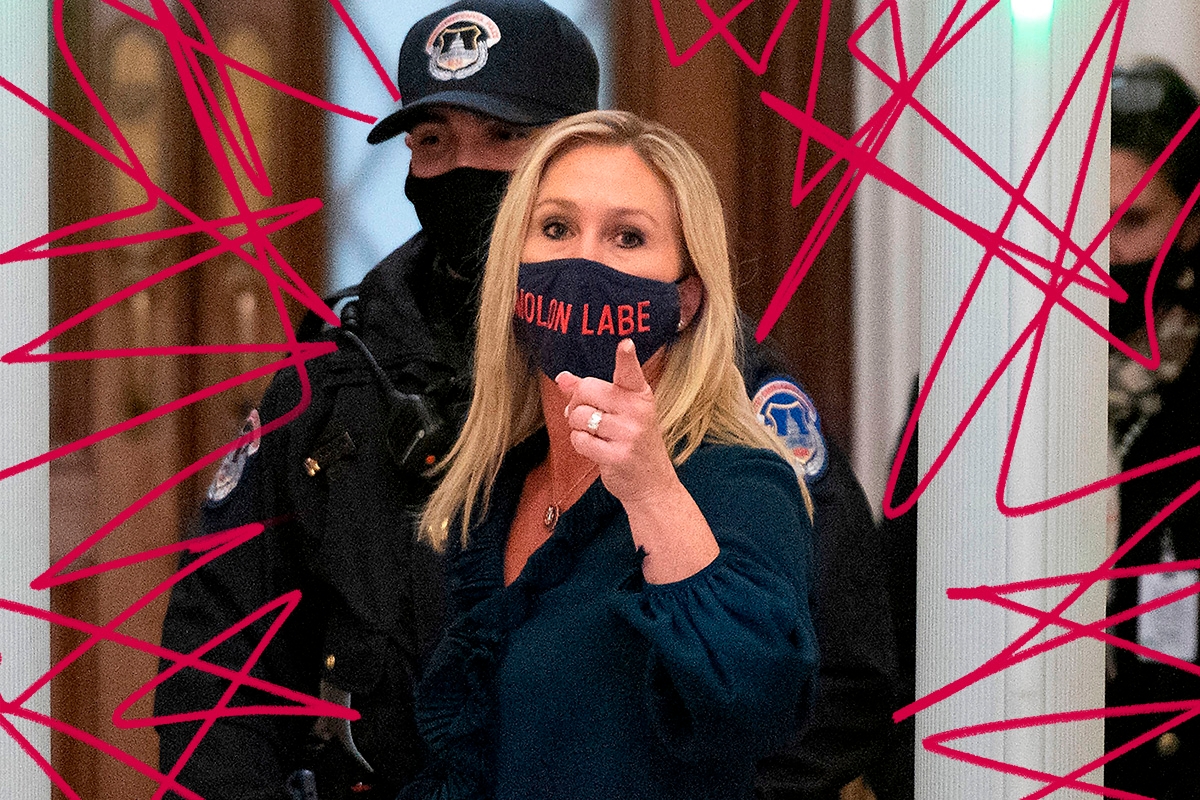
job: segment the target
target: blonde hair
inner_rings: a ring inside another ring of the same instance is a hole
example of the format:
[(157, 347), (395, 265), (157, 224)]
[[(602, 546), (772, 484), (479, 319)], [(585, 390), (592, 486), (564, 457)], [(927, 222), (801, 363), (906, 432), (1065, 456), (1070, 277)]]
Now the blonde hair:
[[(538, 384), (531, 360), (518, 348), (511, 318), (520, 259), (541, 180), (551, 163), (564, 153), (586, 145), (631, 148), (658, 175), (673, 196), (684, 236), (686, 269), (698, 276), (704, 287), (704, 301), (690, 324), (669, 346), (655, 394), (659, 422), (665, 444), (678, 467), (706, 440), (776, 451), (791, 464), (794, 458), (783, 442), (755, 418), (736, 361), (740, 340), (722, 209), (715, 184), (698, 154), (675, 132), (626, 112), (597, 111), (566, 118), (545, 130), (515, 170), (496, 221), (482, 285), (475, 353), (473, 398), (464, 428), (444, 463), (445, 475), (424, 509), (420, 525), (421, 536), (440, 551), (445, 546), (451, 520), (457, 520), (465, 547), (473, 518), (487, 513), (491, 489), (506, 451), (544, 426)], [(801, 487), (811, 516), (811, 500), (802, 482)]]

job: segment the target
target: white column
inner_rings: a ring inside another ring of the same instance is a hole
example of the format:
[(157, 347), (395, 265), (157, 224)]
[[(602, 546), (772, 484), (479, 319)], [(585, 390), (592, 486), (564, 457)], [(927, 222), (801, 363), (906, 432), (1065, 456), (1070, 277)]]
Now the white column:
[(1193, 87), (1200, 87), (1200, 5), (1193, 0), (1141, 0), (1131, 2), (1119, 54), (1119, 64), (1130, 65), (1143, 58), (1164, 59), (1173, 64)]
[[(878, 517), (893, 455), (907, 415), (910, 390), (919, 367), (921, 230), (923, 213), (918, 205), (874, 179), (866, 179), (855, 193), (854, 236), (854, 468), (874, 512)], [(921, 184), (922, 158), (921, 125), (910, 112), (898, 119), (879, 155), (881, 161), (914, 183)], [(855, 66), (856, 125), (864, 125), (888, 100), (892, 91), (864, 68)], [(890, 25), (886, 18), (864, 33), (860, 48), (883, 64), (891, 75), (897, 75)], [(899, 0), (903, 36), (909, 55), (928, 45), (921, 41), (922, 13), (912, 0)], [(878, 0), (858, 0), (856, 19), (861, 23), (878, 6)]]
[[(46, 232), (48, 223), (47, 120), (5, 91), (0, 91), (0, 253)], [(47, 608), (48, 593), (30, 591), (28, 583), (48, 566), (49, 516), (48, 468), (43, 466), (0, 482), (0, 598)], [(45, 365), (0, 365), (0, 468), (13, 465), (48, 450), (48, 372)], [(0, 74), (44, 102), (48, 99), (47, 54), (47, 8), (40, 2), (5, 3), (0, 16)], [(0, 316), (0, 352), (8, 352), (48, 329), (48, 284), (45, 260), (1, 265), (5, 310)], [(49, 626), (22, 616), (0, 612), (0, 697), (13, 698), (49, 669)], [(0, 730), (0, 796), (33, 800), (50, 797), (50, 781), (8, 734)], [(43, 756), (50, 757), (50, 737), (48, 729), (4, 715)], [(24, 705), (27, 709), (49, 715), (49, 690), (44, 690)]]
[[(1037, 516), (1005, 517), (996, 506), (997, 479), (1030, 350), (1028, 345), (993, 390), (918, 505), (917, 696), (928, 694), (978, 669), (1033, 625), (1030, 619), (979, 601), (949, 601), (947, 589), (1007, 583), (1096, 568), (1104, 558), (1103, 507), (1094, 497)], [(1007, 2), (994, 9), (932, 72), (917, 97), (1014, 186), (1019, 183), (1107, 5), (1099, 0), (1058, 4), (1049, 23), (1016, 24)], [(1104, 464), (1105, 345), (1061, 310), (1054, 310), (1043, 341), (1015, 455), (1006, 498), (1013, 505), (1032, 503), (1101, 477)], [(994, 258), (980, 283), (921, 417), (919, 463), (924, 476), (998, 363), (1042, 305), (1042, 294)], [(1049, 713), (1090, 709), (1103, 706), (1103, 647), (1082, 640), (970, 685), (917, 715), (917, 739), (952, 729)], [(983, 246), (945, 222), (927, 217), (921, 232), (921, 371), (926, 376), (985, 252)], [(1019, 730), (951, 742), (950, 746), (1021, 767), (1062, 775), (1102, 754), (1102, 726), (1095, 721)], [(946, 206), (989, 229), (1000, 225), (1011, 199), (929, 128), (923, 138), (923, 188)], [(1091, 72), (1026, 194), (1058, 226), (1065, 221), (1101, 73), (1099, 64)], [(918, 744), (915, 783), (919, 798), (1019, 798), (1043, 785), (927, 752)], [(1107, 119), (1072, 237), (1087, 243), (1104, 222), (1107, 209)], [(1055, 257), (1055, 241), (1025, 213), (1019, 211), (1003, 235), (1046, 258)], [(1066, 616), (1078, 621), (1103, 617), (1103, 593), (1097, 589), (1075, 604)], [(926, 5), (924, 27), (930, 39), (954, 3), (941, 0)], [(1049, 609), (1065, 591), (1020, 594), (1015, 600)], [(1102, 320), (1105, 302), (1073, 290), (1068, 297)], [(1062, 790), (1054, 798), (1083, 797), (1085, 793)]]

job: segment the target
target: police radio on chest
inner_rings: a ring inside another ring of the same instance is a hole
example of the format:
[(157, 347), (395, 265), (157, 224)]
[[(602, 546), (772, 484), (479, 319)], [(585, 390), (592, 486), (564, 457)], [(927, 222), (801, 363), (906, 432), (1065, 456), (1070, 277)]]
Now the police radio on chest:
[(389, 406), (387, 426), (385, 431), (387, 446), (396, 465), (403, 471), (423, 476), (436, 466), (452, 446), (456, 433), (437, 410), (427, 395), (400, 392), (378, 363), (367, 346), (353, 330), (357, 325), (356, 305), (352, 302), (344, 307), (341, 314), (343, 325), (340, 332), (356, 346), (368, 362)]

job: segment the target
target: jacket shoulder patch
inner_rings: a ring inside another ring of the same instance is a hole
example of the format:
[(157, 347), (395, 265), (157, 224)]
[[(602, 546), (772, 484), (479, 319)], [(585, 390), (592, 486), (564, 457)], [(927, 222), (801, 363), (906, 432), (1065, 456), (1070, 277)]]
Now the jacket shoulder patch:
[(254, 409), (250, 413), (238, 434), (239, 439), (252, 435), (237, 448), (226, 455), (222, 461), (214, 478), (207, 491), (208, 502), (214, 504), (222, 502), (237, 486), (241, 479), (248, 459), (259, 451), (261, 421), (258, 409)]
[(769, 429), (784, 440), (796, 458), (795, 467), (800, 475), (810, 481), (818, 479), (824, 474), (828, 463), (827, 447), (821, 429), (819, 415), (811, 398), (795, 383), (789, 379), (777, 378), (763, 384), (754, 395), (752, 402), (757, 418)]

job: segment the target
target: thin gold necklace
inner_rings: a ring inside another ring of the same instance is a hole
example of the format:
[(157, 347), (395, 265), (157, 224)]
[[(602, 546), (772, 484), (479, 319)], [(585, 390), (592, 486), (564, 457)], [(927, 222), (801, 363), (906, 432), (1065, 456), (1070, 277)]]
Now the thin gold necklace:
[[(547, 506), (543, 520), (543, 524), (548, 530), (553, 531), (561, 515), (561, 505), (581, 484), (588, 477), (599, 471), (599, 465), (594, 465), (577, 479), (566, 492), (560, 495), (558, 500)], [(551, 489), (555, 481), (554, 471), (551, 466)]]

